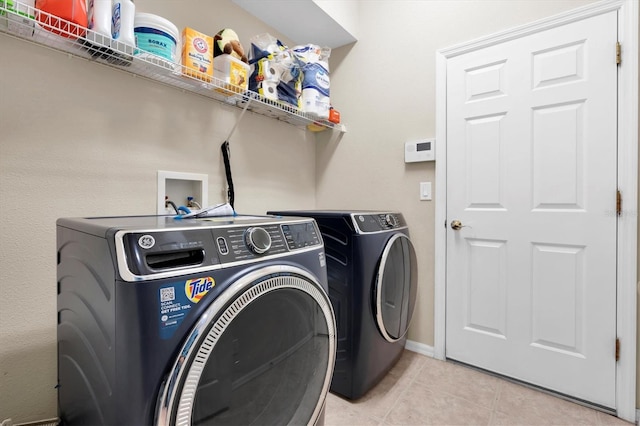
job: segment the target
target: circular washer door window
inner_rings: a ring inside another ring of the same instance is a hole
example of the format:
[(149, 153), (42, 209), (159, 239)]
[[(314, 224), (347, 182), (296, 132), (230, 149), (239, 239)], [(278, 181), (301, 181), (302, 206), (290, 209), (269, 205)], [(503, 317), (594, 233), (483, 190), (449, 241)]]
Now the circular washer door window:
[(157, 412), (158, 423), (176, 425), (254, 425), (314, 424), (321, 414), (333, 371), (336, 333), (333, 312), (327, 295), (316, 279), (296, 267), (285, 273), (282, 266), (264, 268), (234, 284), (213, 303), (188, 337), (165, 385)]
[(380, 333), (388, 342), (394, 342), (405, 336), (408, 330), (415, 306), (417, 293), (417, 261), (413, 245), (406, 235), (399, 233), (393, 235), (387, 243), (381, 257), (374, 290), (374, 301), (376, 320)]

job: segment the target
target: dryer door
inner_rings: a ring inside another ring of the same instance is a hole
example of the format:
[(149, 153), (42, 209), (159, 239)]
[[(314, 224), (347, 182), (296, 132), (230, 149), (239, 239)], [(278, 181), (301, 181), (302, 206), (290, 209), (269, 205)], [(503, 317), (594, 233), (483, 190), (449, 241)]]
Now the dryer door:
[(254, 424), (259, 425), (314, 424), (322, 414), (334, 367), (336, 337), (335, 320), (329, 299), (319, 283), (313, 276), (298, 268), (278, 265), (263, 268), (246, 275), (232, 285), (209, 307), (184, 343), (179, 356), (163, 385), (156, 413), (156, 423), (162, 425), (245, 425)]
[(374, 300), (376, 320), (379, 329), (383, 337), (390, 342), (394, 342), (404, 337), (407, 333), (414, 310), (417, 294), (417, 262), (414, 248), (408, 237), (401, 233), (392, 235), (386, 245), (381, 258), (374, 290)]

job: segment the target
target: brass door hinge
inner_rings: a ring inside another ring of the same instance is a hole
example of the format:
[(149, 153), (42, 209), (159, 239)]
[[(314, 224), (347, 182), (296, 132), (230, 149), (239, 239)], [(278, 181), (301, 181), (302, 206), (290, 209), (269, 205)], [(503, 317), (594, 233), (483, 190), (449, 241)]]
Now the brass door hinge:
[(617, 191), (616, 198), (616, 212), (617, 216), (620, 216), (622, 212), (622, 198), (621, 193), (618, 189)]
[(616, 64), (619, 65), (621, 64), (621, 46), (620, 42), (616, 42)]
[(619, 361), (620, 357), (620, 342), (619, 338), (616, 338), (615, 347), (615, 360), (618, 361)]

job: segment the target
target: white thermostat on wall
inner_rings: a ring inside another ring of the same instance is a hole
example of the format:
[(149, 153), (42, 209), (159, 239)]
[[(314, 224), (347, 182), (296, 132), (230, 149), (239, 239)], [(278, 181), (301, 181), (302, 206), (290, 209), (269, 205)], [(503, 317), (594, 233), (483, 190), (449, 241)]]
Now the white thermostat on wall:
[(421, 140), (413, 141), (405, 143), (405, 163), (415, 162), (434, 161), (435, 159), (435, 139), (423, 139)]

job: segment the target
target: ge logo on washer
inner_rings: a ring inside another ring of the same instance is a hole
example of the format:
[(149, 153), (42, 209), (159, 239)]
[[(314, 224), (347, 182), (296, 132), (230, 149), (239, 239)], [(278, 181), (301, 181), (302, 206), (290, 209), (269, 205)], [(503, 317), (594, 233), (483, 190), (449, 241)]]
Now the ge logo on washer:
[(148, 249), (152, 248), (155, 244), (155, 239), (153, 236), (149, 235), (144, 235), (139, 238), (138, 243), (140, 247), (144, 249)]

